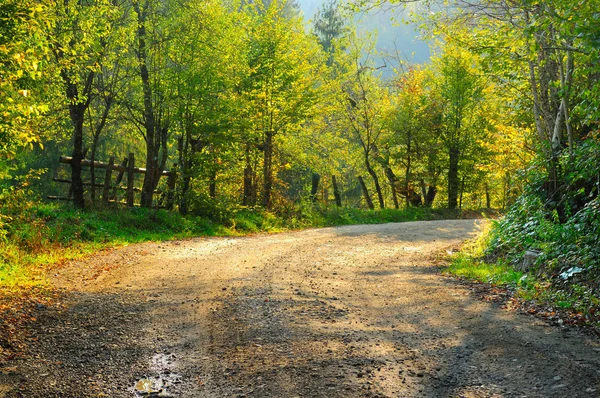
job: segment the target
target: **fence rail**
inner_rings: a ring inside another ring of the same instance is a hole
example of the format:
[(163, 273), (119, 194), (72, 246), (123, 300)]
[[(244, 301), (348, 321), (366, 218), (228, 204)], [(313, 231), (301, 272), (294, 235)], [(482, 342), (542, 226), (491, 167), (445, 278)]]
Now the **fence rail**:
[[(95, 168), (104, 169), (108, 169), (109, 167), (113, 170), (121, 171), (126, 172), (130, 169), (127, 165), (111, 165), (111, 162), (107, 163), (99, 161), (94, 161), (93, 163)], [(72, 161), (72, 157), (65, 156), (61, 156), (58, 163), (67, 164), (71, 165)], [(83, 159), (81, 162), (82, 167), (89, 167), (92, 165), (92, 161), (88, 159)], [(145, 168), (133, 167), (133, 171), (136, 173), (145, 174), (146, 170)], [(163, 176), (170, 176), (173, 172), (165, 170), (161, 172)]]
[[(115, 158), (111, 157), (109, 162), (95, 161), (84, 159), (81, 162), (81, 166), (91, 168), (93, 164), (94, 169), (105, 169), (104, 183), (95, 182), (83, 182), (84, 186), (96, 188), (102, 188), (102, 201), (106, 203), (113, 203), (124, 204), (130, 207), (139, 206), (134, 203), (135, 199), (135, 192), (142, 192), (141, 188), (135, 186), (135, 174), (144, 174), (148, 171), (145, 168), (135, 167), (135, 161), (134, 154), (130, 153), (128, 157), (124, 159), (121, 164), (115, 164)], [(176, 173), (172, 171), (164, 170), (159, 177), (166, 176), (167, 180), (166, 205), (164, 206), (160, 203), (154, 207), (172, 208), (174, 204), (174, 193), (176, 178)], [(51, 200), (57, 200), (68, 201), (72, 200), (72, 186), (67, 196), (46, 196)], [(61, 156), (58, 163), (72, 165), (73, 157)], [(117, 190), (126, 191), (126, 197), (124, 202), (117, 200)], [(70, 179), (59, 178), (55, 177), (53, 181), (66, 184), (73, 184)], [(119, 172), (114, 182), (112, 177), (113, 171)], [(155, 189), (154, 193), (165, 193)], [(124, 177), (126, 180), (126, 185), (122, 185)]]

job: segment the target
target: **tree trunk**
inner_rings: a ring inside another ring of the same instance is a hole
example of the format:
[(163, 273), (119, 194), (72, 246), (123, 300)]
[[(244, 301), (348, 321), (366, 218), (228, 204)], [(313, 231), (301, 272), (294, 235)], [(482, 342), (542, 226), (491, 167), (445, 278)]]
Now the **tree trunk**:
[(70, 102), (68, 107), (71, 121), (73, 126), (73, 149), (71, 167), (71, 179), (72, 183), (71, 187), (75, 208), (84, 209), (85, 205), (81, 162), (85, 156), (83, 148), (83, 127), (85, 111), (89, 107), (90, 101), (89, 92), (90, 92), (94, 76), (94, 72), (90, 72), (87, 76), (82, 95), (87, 96), (87, 100), (83, 101), (79, 98), (79, 91), (77, 85), (71, 81), (71, 78), (66, 70), (62, 70), (61, 74), (66, 84), (66, 95)]
[(380, 209), (385, 209), (385, 205), (381, 187), (379, 181), (378, 177), (375, 171), (372, 167), (370, 163), (367, 155), (366, 157), (365, 155), (365, 165), (369, 174), (370, 174), (373, 180), (376, 190), (378, 197)]
[(133, 207), (135, 198), (134, 193), (135, 169), (135, 159), (133, 153), (129, 153), (128, 161), (127, 178), (127, 187), (126, 202), (128, 207)]
[(388, 166), (383, 169), (387, 178), (391, 189), (392, 197), (395, 209), (398, 209), (399, 207), (397, 188), (397, 178), (391, 167)]
[(412, 170), (411, 169), (412, 165), (411, 158), (411, 151), (412, 135), (409, 129), (407, 136), (407, 154), (405, 176), (405, 190), (407, 194), (406, 197), (406, 208), (409, 208), (411, 203), (410, 198), (409, 192), (411, 175)]
[(312, 203), (316, 203), (317, 199), (317, 195), (320, 179), (320, 175), (316, 173), (312, 173), (312, 181), (311, 188), (310, 199)]
[(264, 179), (263, 184), (263, 205), (266, 209), (270, 209), (271, 205), (271, 199), (273, 179), (272, 161), (273, 147), (273, 137), (274, 133), (271, 131), (267, 131), (265, 134), (264, 157), (263, 172)]
[[(90, 93), (95, 74), (95, 71), (86, 71), (87, 75), (82, 76), (84, 81), (81, 93), (77, 84), (73, 79), (74, 72), (67, 66), (60, 71), (61, 76), (65, 84), (65, 92), (68, 103), (69, 114), (73, 128), (73, 137), (72, 139), (73, 147), (71, 167), (71, 182), (70, 193), (72, 193), (74, 204), (76, 208), (83, 209), (85, 205), (81, 162), (85, 156), (83, 148), (83, 127), (85, 111), (88, 109), (91, 99)], [(64, 49), (59, 46), (55, 46), (54, 53), (57, 61), (63, 60), (64, 55)], [(77, 23), (73, 22), (73, 30), (77, 30)], [(76, 44), (73, 39), (70, 43), (71, 47)]]
[(97, 141), (96, 137), (94, 137), (90, 158), (91, 163), (90, 164), (90, 178), (91, 182), (90, 193), (91, 203), (94, 204), (96, 199), (96, 179), (94, 161), (95, 163), (95, 157), (96, 151)]
[(177, 184), (178, 169), (178, 165), (174, 164), (171, 168), (171, 173), (168, 177), (167, 186), (166, 202), (166, 206), (167, 210), (172, 210), (174, 206), (175, 202), (175, 188)]
[(362, 176), (359, 176), (358, 178), (364, 197), (367, 203), (367, 205), (370, 210), (374, 210), (374, 206), (371, 198), (366, 185)]
[(427, 186), (424, 181), (424, 179), (421, 179), (420, 182), (422, 195), (423, 197), (423, 205), (426, 207), (431, 207), (437, 193), (437, 189), (435, 186), (431, 185)]
[(184, 215), (188, 213), (189, 209), (189, 203), (188, 199), (191, 182), (191, 177), (188, 170), (182, 169), (183, 178), (182, 179), (182, 192), (179, 207), (179, 212)]
[(179, 212), (184, 215), (188, 213), (189, 209), (188, 199), (191, 180), (191, 156), (189, 152), (190, 150), (190, 134), (189, 129), (186, 129), (185, 135), (182, 135), (179, 140), (179, 151), (180, 155), (179, 162), (181, 165), (181, 191), (179, 201)]
[(461, 180), (460, 192), (459, 199), (459, 208), (462, 209), (463, 201), (463, 196), (465, 184), (465, 177), (464, 174)]
[(212, 172), (209, 178), (209, 196), (214, 199), (215, 197), (216, 199), (216, 180), (217, 172), (215, 171), (213, 172)]
[(335, 202), (337, 207), (341, 207), (342, 205), (341, 195), (339, 189), (336, 178), (333, 174), (332, 177), (332, 182), (334, 194)]
[(253, 166), (252, 169), (252, 190), (251, 203), (249, 203), (253, 206), (256, 206), (258, 202), (259, 189), (258, 188), (260, 183), (259, 178), (258, 172), (257, 172), (259, 165), (258, 166), (258, 161), (255, 161)]
[(137, 52), (139, 71), (143, 89), (144, 123), (146, 147), (146, 171), (143, 183), (141, 197), (141, 207), (151, 207), (155, 185), (156, 170), (158, 166), (158, 151), (155, 144), (156, 134), (156, 125), (154, 107), (152, 99), (152, 90), (147, 63), (146, 32), (145, 26), (148, 3), (147, 0), (141, 10), (138, 2), (133, 2), (133, 6), (137, 16), (138, 25), (137, 34), (138, 43)]
[(243, 200), (242, 204), (245, 206), (251, 205), (253, 196), (253, 183), (252, 185), (253, 177), (252, 179), (253, 171), (251, 165), (247, 165), (244, 170), (243, 191)]
[(91, 162), (90, 167), (90, 174), (92, 183), (91, 188), (91, 200), (93, 204), (96, 200), (95, 177), (95, 170), (94, 163), (96, 159), (96, 155), (98, 144), (99, 138), (106, 124), (107, 120), (112, 104), (113, 100), (109, 97), (105, 99), (105, 105), (99, 122), (94, 131), (93, 139), (90, 158)]
[(243, 186), (243, 197), (242, 202), (243, 206), (249, 206), (251, 203), (253, 195), (252, 191), (253, 189), (253, 177), (252, 179), (253, 171), (250, 156), (250, 144), (246, 142), (246, 150), (245, 159), (246, 165), (244, 169)]
[(485, 183), (485, 192), (486, 204), (486, 208), (489, 209), (491, 208), (491, 202), (489, 184), (487, 183)]
[(434, 186), (429, 186), (426, 197), (425, 198), (425, 206), (427, 207), (431, 207), (433, 203), (437, 193), (437, 188)]
[[(388, 156), (382, 156), (377, 146), (373, 143), (372, 147), (375, 155), (375, 159), (380, 165), (383, 169), (391, 189), (392, 197), (395, 209), (399, 208), (397, 193), (397, 178), (390, 165)], [(366, 153), (367, 159), (368, 163), (368, 153)], [(380, 202), (381, 205), (381, 199)]]
[(457, 209), (458, 199), (459, 183), (458, 168), (460, 152), (459, 148), (452, 146), (449, 150), (449, 159), (448, 182), (448, 205), (449, 209)]
[(423, 198), (423, 203), (425, 207), (428, 207), (427, 200), (427, 187), (423, 178), (421, 178), (419, 182), (420, 183), (421, 195)]
[(82, 178), (82, 169), (81, 162), (84, 158), (83, 143), (83, 131), (84, 109), (80, 104), (69, 105), (71, 119), (73, 123), (73, 147), (71, 169), (72, 193), (75, 207), (82, 209), (85, 207), (83, 183)]

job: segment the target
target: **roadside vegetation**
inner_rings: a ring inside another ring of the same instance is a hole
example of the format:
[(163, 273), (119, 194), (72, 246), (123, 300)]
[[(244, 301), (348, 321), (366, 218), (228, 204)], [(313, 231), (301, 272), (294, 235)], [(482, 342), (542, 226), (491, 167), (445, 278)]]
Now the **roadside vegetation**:
[[(592, 215), (597, 215), (597, 203), (592, 202), (575, 217), (576, 222), (562, 224), (550, 214), (544, 214), (544, 208), (533, 196), (523, 196), (510, 212), (501, 219), (492, 221), (478, 238), (467, 242), (460, 252), (451, 257), (450, 264), (444, 272), (449, 275), (506, 289), (519, 307), (532, 313), (539, 313), (545, 317), (553, 317), (569, 323), (588, 325), (600, 330), (600, 291), (597, 260), (599, 255), (594, 252), (598, 246), (599, 235), (593, 232), (600, 224)], [(524, 253), (529, 253), (530, 258), (525, 258)]]

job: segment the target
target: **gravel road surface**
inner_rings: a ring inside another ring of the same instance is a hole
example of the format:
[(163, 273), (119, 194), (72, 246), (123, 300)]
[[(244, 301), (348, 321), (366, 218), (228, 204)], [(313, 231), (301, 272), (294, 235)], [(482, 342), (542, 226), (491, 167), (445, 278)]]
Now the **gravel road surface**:
[(34, 342), (25, 355), (0, 372), (0, 397), (255, 397), (260, 398), (373, 397), (600, 397), (600, 341), (574, 329), (547, 325), (543, 321), (473, 297), (465, 285), (440, 275), (444, 254), (459, 247), (462, 241), (477, 234), (482, 220), (453, 220), (339, 227), (251, 237), (211, 238), (133, 245), (70, 264), (57, 271), (56, 283), (66, 291), (59, 307), (39, 307), (29, 333)]

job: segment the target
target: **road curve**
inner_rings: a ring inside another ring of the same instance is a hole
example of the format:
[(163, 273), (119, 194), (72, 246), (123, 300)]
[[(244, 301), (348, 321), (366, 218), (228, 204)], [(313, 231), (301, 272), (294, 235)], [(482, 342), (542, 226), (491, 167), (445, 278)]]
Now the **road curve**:
[(298, 397), (600, 397), (600, 341), (572, 329), (549, 326), (541, 321), (471, 297), (466, 287), (438, 273), (442, 254), (477, 234), (481, 220), (452, 220), (339, 227), (251, 237), (209, 238), (135, 245), (72, 264), (58, 271), (56, 281), (65, 288), (65, 300), (59, 308), (39, 308), (37, 322), (29, 327), (33, 342), (27, 356), (17, 360), (15, 369), (0, 376), (0, 397), (132, 397), (136, 396), (293, 398)]

